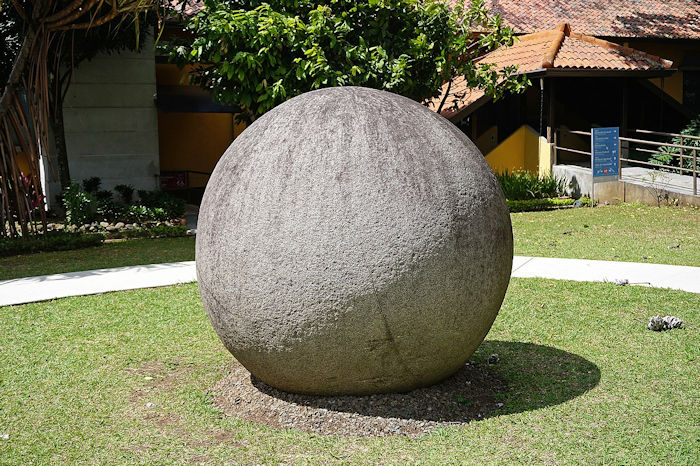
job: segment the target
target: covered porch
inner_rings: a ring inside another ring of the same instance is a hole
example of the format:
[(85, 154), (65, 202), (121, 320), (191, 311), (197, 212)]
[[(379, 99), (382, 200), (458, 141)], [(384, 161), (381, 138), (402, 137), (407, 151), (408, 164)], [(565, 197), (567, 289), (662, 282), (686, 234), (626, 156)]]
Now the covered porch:
[[(432, 108), (451, 120), (475, 142), (495, 171), (523, 169), (551, 174), (551, 166), (558, 163), (583, 164), (590, 162), (583, 155), (564, 151), (548, 154), (548, 147), (556, 144), (587, 152), (590, 147), (590, 140), (570, 131), (596, 127), (619, 126), (621, 135), (627, 135), (630, 129), (643, 128), (659, 131), (677, 130), (689, 120), (688, 110), (663, 91), (664, 79), (673, 72), (672, 62), (634, 49), (573, 32), (567, 23), (555, 29), (522, 36), (511, 46), (500, 48), (483, 57), (481, 62), (495, 64), (497, 69), (516, 64), (519, 72), (527, 75), (532, 84), (523, 94), (511, 95), (496, 101), (478, 89), (470, 89), (462, 77), (443, 87), (443, 94), (430, 103)], [(659, 85), (652, 83), (651, 78), (657, 78)]]

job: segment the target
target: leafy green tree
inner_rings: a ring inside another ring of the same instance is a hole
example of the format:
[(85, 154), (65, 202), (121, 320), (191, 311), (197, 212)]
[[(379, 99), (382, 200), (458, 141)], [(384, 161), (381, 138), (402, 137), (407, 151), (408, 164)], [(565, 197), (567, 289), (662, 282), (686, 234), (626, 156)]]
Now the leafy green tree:
[(204, 0), (205, 8), (186, 24), (186, 29), (193, 37), (193, 41), (171, 44), (171, 60), (183, 65), (194, 65), (192, 78), (195, 83), (211, 90), (216, 100), (228, 105), (240, 105), (243, 111), (238, 118), (251, 121), (287, 99), (307, 91), (324, 87), (353, 85), (387, 90), (421, 101), (438, 95), (442, 84), (463, 74), (470, 85), (480, 87), (496, 97), (505, 92), (523, 90), (527, 84), (526, 78), (515, 76), (515, 67), (498, 70), (492, 65), (476, 64), (474, 60), (489, 51), (513, 41), (512, 31), (503, 25), (499, 17), (488, 16), (482, 0), (473, 0), (470, 4), (451, 7), (442, 0), (272, 0), (266, 1)]

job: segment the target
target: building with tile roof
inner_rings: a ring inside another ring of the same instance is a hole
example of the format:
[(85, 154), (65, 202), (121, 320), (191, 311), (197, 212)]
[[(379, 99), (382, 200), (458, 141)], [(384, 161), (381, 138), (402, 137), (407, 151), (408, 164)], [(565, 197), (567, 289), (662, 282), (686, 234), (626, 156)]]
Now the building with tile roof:
[(498, 14), (520, 35), (542, 30), (553, 29), (562, 22), (570, 24), (572, 29), (582, 34), (603, 38), (634, 39), (644, 38), (667, 39), (700, 39), (700, 2), (695, 0), (530, 0), (486, 0), (486, 5), (490, 14)]
[[(568, 139), (568, 144), (586, 151), (588, 142), (571, 135), (569, 129), (588, 129), (598, 126), (619, 126), (623, 133), (636, 129), (678, 132), (700, 109), (700, 0), (643, 1), (633, 0), (574, 0), (570, 1), (510, 0), (485, 0), (490, 13), (500, 14), (506, 24), (513, 28), (518, 38), (512, 46), (499, 48), (481, 58), (479, 62), (493, 64), (497, 69), (516, 65), (520, 74), (526, 74), (533, 85), (522, 95), (511, 96), (495, 101), (479, 89), (470, 89), (464, 78), (459, 77), (444, 85), (438, 98), (432, 99), (428, 105), (457, 124), (479, 147), (496, 170), (524, 168), (537, 171), (541, 162), (528, 154), (527, 144), (522, 143), (516, 151), (508, 138), (545, 137), (551, 144), (557, 136)], [(575, 154), (561, 154), (561, 161), (582, 162)], [(514, 155), (504, 160), (504, 146)]]
[[(567, 23), (562, 23), (555, 29), (519, 36), (511, 46), (499, 48), (480, 59), (477, 63), (492, 64), (499, 70), (509, 66), (518, 66), (518, 74), (527, 74), (529, 78), (584, 75), (597, 76), (651, 77), (669, 76), (673, 70), (671, 61), (641, 51), (586, 35), (575, 33)], [(464, 77), (458, 77), (450, 83), (445, 83), (439, 97), (429, 101), (429, 107), (449, 118), (456, 119), (468, 112), (473, 105), (483, 102), (489, 98), (481, 89), (470, 89)]]
[[(498, 49), (482, 59), (501, 66), (515, 64), (534, 84), (524, 93), (494, 101), (478, 89), (469, 89), (464, 79), (456, 78), (442, 98), (429, 103), (470, 136), (490, 161), (496, 157), (495, 169), (538, 168), (540, 164), (529, 155), (541, 135), (553, 137), (557, 129), (612, 125), (677, 131), (700, 106), (700, 26), (698, 22), (700, 0), (484, 0), (492, 13), (499, 13), (520, 37), (512, 47)], [(236, 108), (214, 104), (206, 91), (187, 84), (186, 73), (146, 46), (138, 56), (125, 53), (102, 56), (79, 66), (64, 111), (71, 169), (78, 179), (86, 175), (103, 177), (106, 189), (118, 184), (135, 184), (144, 188), (185, 186), (201, 191), (222, 152), (244, 128), (233, 121)], [(203, 0), (173, 1), (177, 11), (170, 17), (175, 20), (203, 11)], [(168, 24), (163, 35), (182, 36), (182, 26), (176, 22)], [(108, 76), (112, 81), (107, 92), (103, 79), (98, 89), (96, 76)], [(517, 160), (498, 154), (517, 153)], [(513, 138), (531, 142), (512, 145)], [(100, 162), (109, 158), (111, 165)], [(108, 140), (107, 145), (94, 142)]]
[[(700, 95), (694, 91), (700, 86), (700, 0), (488, 0), (484, 1), (491, 15), (498, 15), (519, 35), (554, 29), (561, 23), (568, 23), (576, 33), (610, 41), (671, 60), (678, 71), (664, 80), (664, 89), (667, 94), (690, 109), (692, 114), (700, 112)], [(447, 0), (453, 3), (463, 0)], [(659, 86), (661, 81), (655, 80), (655, 84)]]

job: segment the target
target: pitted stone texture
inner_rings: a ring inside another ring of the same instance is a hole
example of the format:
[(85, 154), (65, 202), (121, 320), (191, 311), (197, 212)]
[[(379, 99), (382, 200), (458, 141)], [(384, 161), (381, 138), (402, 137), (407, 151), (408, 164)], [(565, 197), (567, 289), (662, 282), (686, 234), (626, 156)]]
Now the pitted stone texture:
[(196, 250), (197, 271), (202, 299), (215, 330), (229, 351), (253, 374), (269, 385), (286, 391), (317, 394), (357, 394), (403, 391), (436, 383), (459, 369), (482, 341), (496, 317), (508, 285), (512, 261), (512, 233), (508, 210), (498, 183), (480, 152), (453, 124), (414, 101), (389, 93), (370, 89), (345, 87), (319, 90), (298, 96), (265, 114), (241, 134), (226, 151), (211, 176), (200, 210)]

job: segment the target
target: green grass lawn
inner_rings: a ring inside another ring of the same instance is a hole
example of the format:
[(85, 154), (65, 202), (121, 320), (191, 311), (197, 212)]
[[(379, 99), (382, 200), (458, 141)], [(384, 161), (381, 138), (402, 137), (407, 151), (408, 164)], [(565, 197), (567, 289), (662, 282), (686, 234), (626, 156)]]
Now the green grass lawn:
[(516, 255), (574, 258), (700, 266), (700, 209), (686, 208), (653, 207), (628, 204), (616, 206), (601, 206), (592, 208), (563, 209), (554, 211), (515, 213), (511, 214), (514, 237), (514, 251)]
[(177, 238), (138, 239), (105, 243), (101, 246), (69, 251), (57, 251), (10, 257), (0, 258), (0, 280), (31, 276), (134, 265), (194, 260), (194, 245), (195, 241), (193, 237), (175, 237)]
[[(507, 384), (503, 392), (493, 394), (505, 404), (502, 411), (459, 427), (445, 427), (422, 437), (351, 438), (312, 435), (293, 430), (281, 431), (223, 416), (214, 406), (209, 388), (225, 375), (231, 359), (215, 335), (203, 311), (195, 284), (63, 299), (0, 309), (0, 462), (4, 464), (51, 463), (181, 463), (185, 462), (240, 463), (490, 463), (651, 464), (698, 464), (699, 418), (700, 295), (639, 287), (621, 287), (604, 283), (582, 283), (514, 278), (494, 327), (473, 359), (487, 371)], [(645, 330), (645, 319), (654, 314), (676, 314), (693, 327), (660, 333)], [(494, 365), (483, 364), (484, 357), (498, 351), (502, 360)]]
[[(636, 205), (622, 205), (511, 214), (514, 235), (516, 255), (560, 257), (700, 266), (700, 209), (688, 208), (661, 208)], [(194, 260), (194, 238), (142, 239), (111, 243), (99, 247), (80, 250), (33, 254), (0, 259), (0, 280), (29, 276), (141, 264)]]

